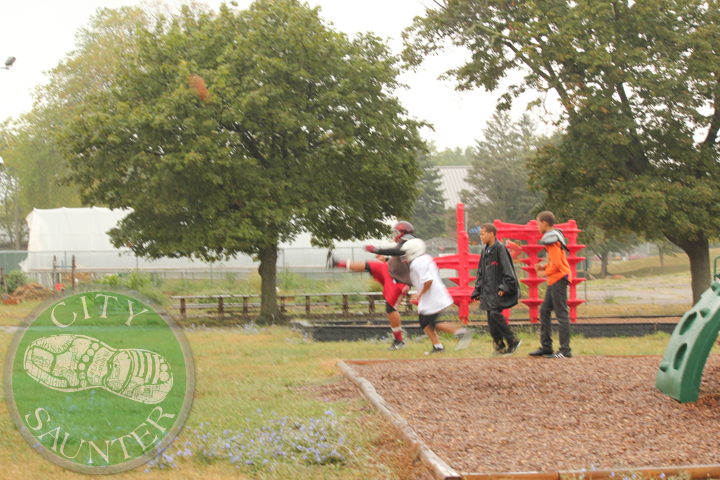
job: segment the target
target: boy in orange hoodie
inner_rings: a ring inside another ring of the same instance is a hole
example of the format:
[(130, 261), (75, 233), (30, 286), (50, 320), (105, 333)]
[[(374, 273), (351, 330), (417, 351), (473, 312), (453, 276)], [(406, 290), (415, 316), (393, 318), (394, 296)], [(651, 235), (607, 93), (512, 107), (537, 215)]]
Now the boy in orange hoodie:
[[(538, 350), (531, 352), (529, 356), (552, 358), (571, 358), (570, 337), (570, 324), (567, 297), (567, 289), (572, 276), (566, 253), (565, 239), (561, 231), (553, 229), (556, 222), (555, 216), (550, 211), (543, 211), (536, 218), (539, 231), (543, 236), (541, 241), (547, 252), (547, 261), (545, 265), (537, 264), (536, 269), (539, 277), (547, 277), (547, 288), (544, 300), (540, 308), (540, 320), (541, 324), (540, 335), (541, 346)], [(554, 309), (558, 324), (560, 347), (557, 353), (553, 353), (551, 333), (552, 333), (551, 313)]]

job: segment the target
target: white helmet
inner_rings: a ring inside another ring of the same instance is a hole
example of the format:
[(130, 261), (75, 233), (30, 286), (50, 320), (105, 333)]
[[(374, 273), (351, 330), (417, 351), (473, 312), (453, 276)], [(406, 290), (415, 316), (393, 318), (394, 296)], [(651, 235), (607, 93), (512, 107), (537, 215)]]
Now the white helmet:
[(426, 245), (424, 241), (420, 239), (416, 238), (407, 241), (401, 246), (401, 250), (405, 253), (401, 258), (402, 260), (407, 262), (411, 262), (418, 257), (426, 253)]

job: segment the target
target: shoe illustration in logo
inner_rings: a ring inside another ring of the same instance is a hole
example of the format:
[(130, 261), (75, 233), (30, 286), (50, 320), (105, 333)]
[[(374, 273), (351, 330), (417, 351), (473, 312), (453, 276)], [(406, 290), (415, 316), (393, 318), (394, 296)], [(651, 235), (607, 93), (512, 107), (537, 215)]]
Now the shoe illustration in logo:
[(97, 339), (82, 335), (65, 334), (36, 339), (25, 351), (24, 362), (25, 369), (30, 376), (42, 385), (59, 391), (70, 392), (99, 387), (125, 398), (146, 404), (155, 404), (164, 400), (172, 388), (173, 378), (167, 361), (160, 355), (151, 351), (139, 349), (115, 349)]

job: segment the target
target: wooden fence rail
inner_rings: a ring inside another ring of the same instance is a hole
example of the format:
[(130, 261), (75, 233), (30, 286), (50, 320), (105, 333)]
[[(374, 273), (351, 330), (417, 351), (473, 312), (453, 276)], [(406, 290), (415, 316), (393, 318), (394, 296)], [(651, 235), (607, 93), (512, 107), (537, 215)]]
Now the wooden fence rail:
[[(304, 310), (305, 315), (311, 315), (311, 307), (326, 307), (331, 306), (342, 307), (342, 315), (347, 317), (350, 313), (350, 307), (356, 305), (367, 306), (369, 315), (376, 313), (376, 301), (384, 301), (380, 292), (363, 292), (359, 293), (318, 293), (287, 295), (277, 295), (280, 305), (280, 311), (285, 314), (288, 308), (293, 307), (297, 310)], [(220, 318), (231, 311), (241, 311), (243, 316), (249, 316), (250, 309), (260, 308), (261, 303), (252, 300), (260, 300), (260, 295), (240, 295), (228, 294), (226, 295), (202, 295), (170, 296), (174, 300), (179, 300), (179, 304), (173, 304), (171, 308), (180, 310), (181, 317), (186, 318), (188, 310), (216, 310)], [(405, 313), (413, 313), (413, 305), (410, 301), (410, 295), (406, 295), (404, 301)], [(350, 297), (358, 297), (367, 297), (367, 300), (355, 301), (350, 301)], [(341, 297), (341, 303), (330, 301), (330, 298), (336, 298)], [(310, 301), (319, 298), (323, 301)], [(293, 303), (288, 303), (288, 300), (293, 300)]]

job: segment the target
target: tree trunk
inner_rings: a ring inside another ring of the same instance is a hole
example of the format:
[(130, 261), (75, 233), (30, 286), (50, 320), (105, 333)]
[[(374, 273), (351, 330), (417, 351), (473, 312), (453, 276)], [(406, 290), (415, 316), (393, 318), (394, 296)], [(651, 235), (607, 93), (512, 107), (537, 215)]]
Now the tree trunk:
[(281, 320), (278, 309), (277, 302), (276, 280), (277, 272), (277, 260), (278, 252), (277, 245), (273, 244), (262, 248), (259, 254), (260, 264), (259, 269), (259, 273), (261, 277), (261, 303), (260, 320), (271, 325)]
[(688, 255), (690, 262), (692, 293), (693, 295), (693, 304), (697, 303), (702, 295), (710, 286), (711, 280), (709, 246), (708, 240), (704, 235), (700, 235), (697, 239), (691, 240), (674, 241), (675, 239), (667, 238), (673, 243), (682, 249)]
[(665, 274), (664, 261), (664, 253), (661, 245), (657, 244), (658, 251), (661, 269), (661, 274), (663, 275)]
[(607, 277), (608, 275), (608, 264), (609, 260), (610, 252), (603, 252), (601, 255), (601, 265), (600, 278), (603, 279)]

